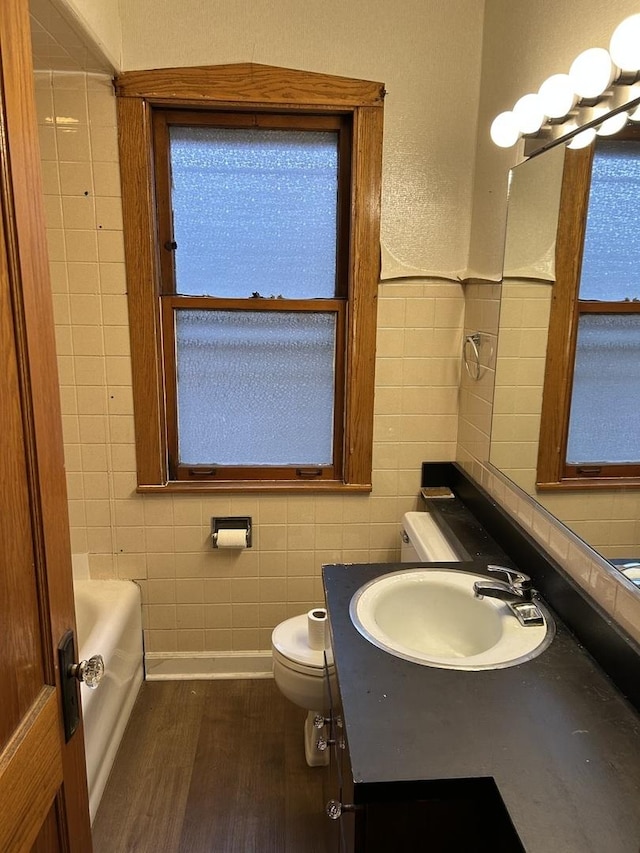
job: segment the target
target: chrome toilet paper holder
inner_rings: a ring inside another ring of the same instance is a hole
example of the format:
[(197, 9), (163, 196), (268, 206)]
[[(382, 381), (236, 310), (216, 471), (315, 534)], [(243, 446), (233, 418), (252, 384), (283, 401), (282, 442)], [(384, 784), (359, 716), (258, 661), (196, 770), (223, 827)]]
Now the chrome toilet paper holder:
[(218, 533), (222, 530), (236, 529), (245, 531), (246, 539), (246, 548), (252, 547), (252, 517), (233, 516), (235, 517), (211, 517), (211, 529), (212, 547), (217, 548)]

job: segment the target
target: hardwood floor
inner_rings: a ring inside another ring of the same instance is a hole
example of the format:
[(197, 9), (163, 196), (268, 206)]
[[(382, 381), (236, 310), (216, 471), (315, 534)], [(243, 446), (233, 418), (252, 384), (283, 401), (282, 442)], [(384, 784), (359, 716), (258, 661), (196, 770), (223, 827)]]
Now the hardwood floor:
[(267, 680), (144, 682), (126, 731), (93, 826), (94, 853), (314, 853), (326, 853), (325, 829), (328, 820), (323, 813), (323, 768), (309, 768), (304, 760), (303, 731), (305, 712), (282, 697), (271, 678)]

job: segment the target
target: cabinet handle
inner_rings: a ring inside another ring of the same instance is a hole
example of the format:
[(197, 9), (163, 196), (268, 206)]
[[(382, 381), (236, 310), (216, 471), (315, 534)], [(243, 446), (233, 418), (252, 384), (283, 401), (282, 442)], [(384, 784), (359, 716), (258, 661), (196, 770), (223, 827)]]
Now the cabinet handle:
[(344, 812), (353, 812), (359, 809), (363, 808), (363, 806), (357, 806), (353, 804), (344, 804), (337, 800), (332, 799), (327, 802), (325, 809), (326, 815), (332, 820), (338, 820)]

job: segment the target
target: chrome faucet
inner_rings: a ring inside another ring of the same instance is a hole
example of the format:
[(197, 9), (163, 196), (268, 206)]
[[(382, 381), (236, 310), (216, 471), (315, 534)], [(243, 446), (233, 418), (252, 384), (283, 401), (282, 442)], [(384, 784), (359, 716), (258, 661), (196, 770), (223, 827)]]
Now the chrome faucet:
[(540, 625), (544, 624), (544, 619), (540, 610), (533, 601), (534, 591), (530, 577), (518, 571), (495, 565), (488, 565), (487, 569), (492, 572), (501, 573), (505, 576), (505, 580), (483, 581), (474, 582), (474, 594), (476, 598), (491, 597), (504, 601), (523, 626)]
[(501, 573), (505, 575), (505, 581), (500, 580), (474, 583), (474, 592), (476, 597), (481, 598), (485, 596), (497, 598), (506, 601), (531, 601), (533, 596), (533, 590), (531, 578), (523, 573), (503, 567), (489, 564), (487, 568), (489, 572)]

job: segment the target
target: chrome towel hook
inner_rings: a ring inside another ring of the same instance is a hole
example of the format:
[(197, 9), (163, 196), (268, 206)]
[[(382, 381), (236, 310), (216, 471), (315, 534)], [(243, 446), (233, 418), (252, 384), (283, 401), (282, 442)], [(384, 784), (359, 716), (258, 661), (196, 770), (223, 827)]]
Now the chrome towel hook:
[(477, 332), (465, 337), (463, 348), (463, 357), (465, 368), (470, 378), (475, 381), (479, 380), (482, 372), (479, 349), (481, 342), (481, 334)]

